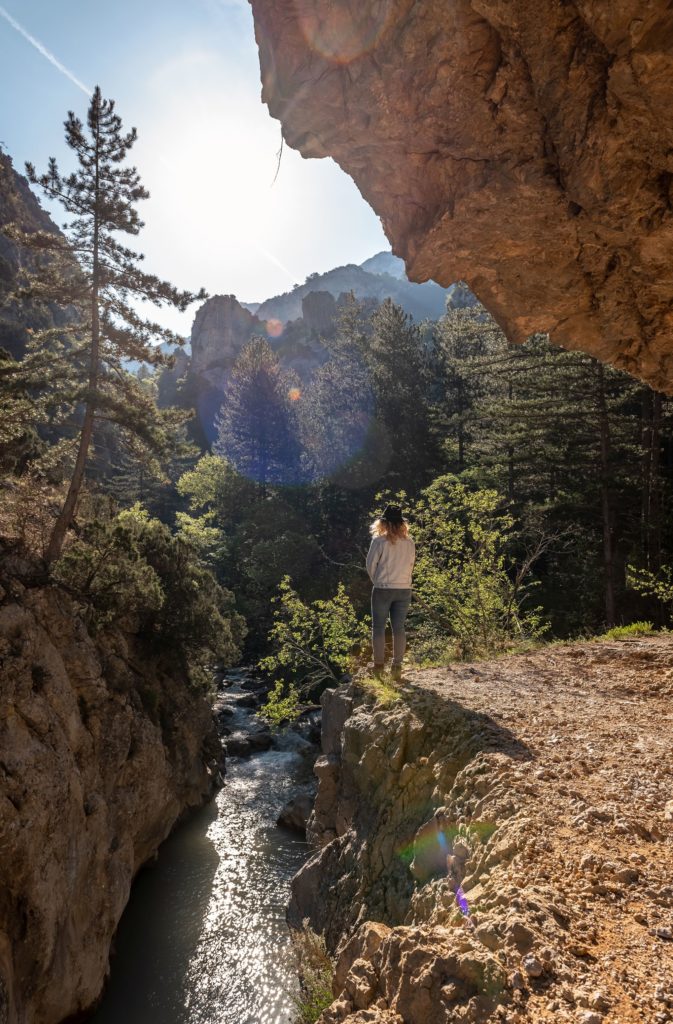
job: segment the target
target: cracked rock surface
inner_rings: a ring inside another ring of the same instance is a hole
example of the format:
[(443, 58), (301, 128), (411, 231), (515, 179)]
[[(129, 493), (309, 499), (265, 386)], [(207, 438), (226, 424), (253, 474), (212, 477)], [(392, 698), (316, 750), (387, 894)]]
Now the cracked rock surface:
[(673, 635), (635, 641), (558, 646), (502, 660), (409, 673), (395, 702), (382, 706), (361, 683), (325, 695), (322, 756), (316, 767), (320, 788), (307, 831), (316, 851), (294, 880), (290, 919), (294, 925), (307, 918), (338, 955), (332, 1002), (319, 1024), (452, 1024), (456, 1022), (607, 1024), (662, 1024), (673, 1020), (673, 709)]
[(56, 587), (24, 587), (16, 579), (3, 579), (0, 589), (0, 1021), (4, 1024), (52, 1024), (79, 1017), (98, 1000), (107, 975), (111, 944), (137, 870), (150, 859), (186, 808), (198, 806), (214, 791), (220, 747), (207, 699), (189, 692), (180, 671), (146, 655), (132, 635), (116, 629), (92, 638), (70, 597)]
[(412, 281), (432, 279), (445, 286), (465, 279), (515, 342), (544, 330), (557, 345), (581, 349), (636, 374), (660, 390), (673, 391), (673, 120), (673, 12), (667, 0), (565, 0), (425, 0), (252, 0), (265, 103), (282, 124), (284, 139), (306, 157), (334, 157), (381, 218), (394, 252), (404, 258)]

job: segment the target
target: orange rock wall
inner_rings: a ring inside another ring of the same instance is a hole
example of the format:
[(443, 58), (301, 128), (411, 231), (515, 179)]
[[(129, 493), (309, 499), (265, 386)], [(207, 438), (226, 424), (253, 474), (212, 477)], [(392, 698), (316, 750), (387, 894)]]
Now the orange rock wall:
[(285, 141), (307, 157), (332, 156), (353, 178), (382, 221), (395, 253), (403, 257), (411, 280), (434, 279), (444, 285), (464, 278), (513, 340), (519, 342), (535, 331), (549, 332), (554, 343), (587, 351), (645, 379), (659, 389), (673, 392), (673, 11), (665, 0), (450, 0), (251, 0), (260, 54), (264, 100), (282, 124)]

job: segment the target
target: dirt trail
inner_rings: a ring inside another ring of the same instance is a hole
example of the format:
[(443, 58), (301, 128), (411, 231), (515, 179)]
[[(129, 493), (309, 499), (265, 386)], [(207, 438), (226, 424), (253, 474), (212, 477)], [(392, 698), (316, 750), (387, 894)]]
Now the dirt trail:
[[(663, 1024), (673, 1020), (673, 636), (553, 647), (535, 653), (488, 662), (408, 673), (411, 701), (454, 702), (486, 716), (531, 756), (511, 763), (503, 782), (515, 793), (519, 812), (525, 812), (515, 853), (485, 867), (476, 880), (487, 910), (484, 918), (496, 928), (491, 948), (501, 947), (500, 959), (511, 972), (517, 964), (507, 948), (505, 914), (512, 906), (534, 922), (538, 903), (537, 965), (524, 958), (518, 946), (519, 969), (508, 979), (514, 1002), (500, 1008), (500, 1016), (507, 1021), (565, 1021)], [(469, 926), (479, 933), (480, 915), (476, 911)], [(501, 908), (497, 914), (493, 894), (499, 891)], [(507, 754), (507, 741), (493, 746)]]

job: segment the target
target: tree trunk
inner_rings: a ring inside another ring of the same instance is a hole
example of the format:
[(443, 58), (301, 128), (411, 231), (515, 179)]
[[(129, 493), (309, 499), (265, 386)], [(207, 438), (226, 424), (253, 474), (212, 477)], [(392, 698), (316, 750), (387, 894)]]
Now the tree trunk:
[[(514, 448), (510, 444), (507, 449), (508, 456), (507, 460), (508, 478), (508, 497), (510, 502), (514, 500)], [(511, 379), (508, 383), (508, 398), (511, 408), (511, 404), (513, 397), (513, 387)]]
[(641, 447), (642, 457), (641, 462), (642, 472), (641, 495), (641, 547), (644, 555), (646, 568), (651, 568), (650, 549), (650, 516), (652, 473), (652, 390), (647, 386), (643, 392), (641, 431)]
[(610, 454), (611, 441), (610, 436), (610, 428), (605, 388), (605, 372), (602, 364), (597, 364), (598, 384), (598, 403), (600, 444), (602, 525), (603, 529), (603, 555), (605, 590), (605, 615), (607, 628), (611, 628), (615, 623), (614, 562), (613, 524), (613, 511), (611, 507), (609, 486)]
[(650, 499), (648, 525), (648, 537), (649, 567), (656, 572), (661, 568), (661, 482), (660, 474), (661, 448), (662, 394), (654, 391), (652, 403), (652, 421), (650, 434), (651, 448), (650, 465), (651, 469)]
[(464, 424), (465, 408), (463, 382), (460, 376), (458, 378), (458, 472), (461, 474), (465, 467), (465, 435)]

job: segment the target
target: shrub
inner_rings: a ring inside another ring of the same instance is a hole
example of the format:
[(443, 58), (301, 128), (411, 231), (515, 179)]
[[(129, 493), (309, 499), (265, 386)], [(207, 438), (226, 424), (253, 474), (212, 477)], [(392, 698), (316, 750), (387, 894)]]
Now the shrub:
[(267, 700), (257, 713), (273, 727), (277, 728), (284, 724), (294, 721), (299, 717), (301, 710), (300, 695), (294, 683), (286, 684), (283, 680), (279, 680), (273, 689), (267, 696)]
[(325, 682), (337, 683), (353, 664), (355, 651), (367, 640), (367, 625), (358, 619), (342, 583), (333, 598), (304, 603), (293, 588), (289, 577), (285, 577), (279, 586), (273, 625), (268, 637), (274, 651), (260, 661), (260, 669), (271, 674), (281, 671), (289, 671), (300, 690), (306, 692)]
[(165, 595), (158, 575), (142, 556), (139, 544), (140, 527), (148, 518), (142, 520), (139, 513), (132, 516), (123, 514), (108, 521), (96, 518), (82, 527), (79, 537), (68, 546), (52, 570), (52, 578), (67, 590), (81, 603), (87, 625), (95, 630), (123, 620), (136, 627), (140, 618), (159, 611), (165, 600)]
[(300, 986), (300, 994), (293, 997), (295, 1011), (292, 1024), (313, 1024), (333, 1001), (332, 984), (334, 973), (334, 964), (327, 950), (324, 937), (315, 933), (306, 918), (301, 929), (292, 931), (292, 944), (296, 971)]
[(627, 585), (641, 595), (653, 597), (663, 604), (669, 617), (673, 618), (673, 566), (662, 566), (658, 573), (653, 573), (648, 570), (637, 568), (630, 564), (627, 568)]
[(644, 621), (638, 621), (628, 625), (616, 626), (605, 632), (599, 639), (616, 640), (626, 640), (634, 637), (651, 635), (655, 630), (652, 622)]
[(185, 540), (172, 534), (168, 527), (150, 516), (139, 504), (107, 519), (99, 518), (87, 523), (53, 568), (53, 577), (80, 602), (89, 625), (96, 630), (117, 623), (135, 632), (150, 648), (183, 664), (192, 682), (201, 686), (205, 683), (212, 663), (232, 664), (238, 659), (245, 630), (243, 619), (234, 612), (232, 594), (220, 586), (201, 561), (198, 552)]

